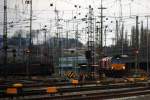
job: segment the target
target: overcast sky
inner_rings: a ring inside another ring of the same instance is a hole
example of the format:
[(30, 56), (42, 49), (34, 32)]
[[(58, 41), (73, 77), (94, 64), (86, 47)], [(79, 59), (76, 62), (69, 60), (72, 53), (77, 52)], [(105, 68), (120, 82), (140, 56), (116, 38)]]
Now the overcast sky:
[[(71, 20), (73, 16), (77, 15), (77, 13), (81, 13), (82, 14), (78, 16), (79, 19), (84, 17), (88, 12), (88, 6), (91, 5), (94, 10), (94, 15), (99, 17), (100, 13), (100, 12), (98, 8), (100, 7), (100, 0), (33, 0), (33, 19), (35, 19), (33, 22), (33, 29), (37, 29), (41, 28), (45, 25), (47, 25), (49, 31), (51, 31), (51, 35), (56, 31), (55, 26), (55, 22), (54, 20), (56, 16), (56, 14), (54, 11), (55, 7), (57, 9), (59, 13), (58, 14), (59, 18), (67, 20)], [(135, 25), (135, 20), (134, 18), (130, 19), (129, 18), (130, 15), (134, 16), (136, 15), (140, 16), (139, 21), (139, 22), (144, 21), (144, 23), (146, 22), (145, 15), (150, 15), (150, 0), (122, 0), (122, 13), (125, 26), (125, 31), (126, 29), (130, 35), (130, 30), (131, 26)], [(24, 29), (28, 30), (29, 29), (24, 27), (29, 25), (29, 23), (25, 23), (22, 21), (29, 18), (29, 5), (23, 3), (27, 0), (7, 0), (8, 2), (8, 22), (19, 22), (19, 24), (15, 25), (16, 26), (8, 30), (10, 37), (16, 29)], [(107, 32), (108, 36), (108, 44), (112, 43), (111, 42), (111, 38), (114, 37), (115, 28), (115, 17), (119, 16), (120, 9), (119, 4), (119, 0), (103, 0), (103, 6), (107, 8), (104, 12), (104, 16), (105, 16), (110, 19), (104, 23), (104, 25), (108, 25), (110, 30), (113, 30), (113, 33)], [(3, 13), (3, 1), (5, 0), (0, 0), (0, 26), (1, 24), (0, 30), (1, 35), (2, 33)], [(66, 23), (65, 21), (59, 23), (63, 25), (64, 30), (60, 30), (63, 31), (70, 30), (73, 28), (71, 22), (66, 27)], [(81, 37), (80, 40), (85, 43), (87, 37), (86, 36), (84, 32), (80, 32)], [(82, 21), (79, 26), (79, 30), (85, 27)], [(74, 32), (70, 33), (70, 37), (74, 37)], [(77, 5), (78, 9), (73, 6)], [(50, 4), (53, 4), (53, 7), (50, 6)], [(110, 23), (112, 20), (114, 23)], [(62, 34), (63, 37), (66, 34)]]

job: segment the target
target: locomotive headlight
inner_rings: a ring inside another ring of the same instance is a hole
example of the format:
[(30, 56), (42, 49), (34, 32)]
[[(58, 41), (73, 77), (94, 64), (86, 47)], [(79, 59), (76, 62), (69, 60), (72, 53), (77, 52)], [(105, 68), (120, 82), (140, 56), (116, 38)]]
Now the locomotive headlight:
[(125, 70), (125, 66), (123, 66), (123, 70)]

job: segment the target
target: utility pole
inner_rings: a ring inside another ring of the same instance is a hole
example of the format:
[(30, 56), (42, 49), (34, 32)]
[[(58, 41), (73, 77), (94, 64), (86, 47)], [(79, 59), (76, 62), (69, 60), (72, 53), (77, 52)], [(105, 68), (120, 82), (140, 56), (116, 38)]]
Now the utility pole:
[(104, 30), (105, 40), (105, 44), (104, 55), (107, 56), (107, 51), (106, 48), (107, 50), (106, 43), (107, 35), (106, 30), (107, 32), (107, 27), (106, 25)]
[(136, 49), (139, 49), (139, 31), (138, 22), (138, 18), (140, 17), (136, 16)]
[(104, 18), (103, 14), (103, 10), (107, 8), (104, 8), (103, 5), (103, 0), (101, 0), (101, 7), (97, 9), (100, 9), (101, 11), (101, 17), (100, 15), (101, 19), (101, 24), (100, 37), (100, 48), (99, 46), (100, 50), (99, 58), (102, 58), (103, 52), (103, 16)]
[(118, 20), (116, 20), (116, 34), (115, 38), (116, 37), (115, 42), (116, 46), (118, 42), (118, 36), (119, 38), (118, 31), (118, 27), (119, 29), (118, 24)]
[(62, 65), (61, 62), (62, 64), (62, 58), (63, 60), (62, 55), (62, 45), (61, 41), (62, 43), (62, 38), (60, 37), (63, 30), (63, 28), (60, 24), (59, 21), (60, 23), (59, 12), (56, 7), (56, 6), (55, 4), (55, 9), (54, 10), (55, 14), (55, 18), (56, 30), (56, 41), (55, 42), (57, 43), (54, 43), (54, 48), (56, 51), (56, 53), (54, 53), (54, 57), (55, 61), (54, 61), (56, 66), (58, 66), (58, 68), (55, 68), (55, 73), (57, 74), (58, 72), (61, 77), (62, 72), (61, 74), (62, 70), (62, 67), (61, 69)]
[(48, 54), (47, 41), (47, 26), (46, 24), (42, 30), (44, 31), (44, 41), (43, 42), (44, 46), (43, 47), (44, 59), (45, 64), (47, 64), (48, 60), (47, 61)]
[[(60, 62), (59, 57), (60, 54), (59, 49), (59, 12), (56, 7), (56, 4), (55, 6), (54, 12), (55, 14), (55, 23), (56, 27), (54, 40), (53, 43), (54, 41), (53, 46), (53, 51), (52, 49), (53, 53), (54, 61), (54, 65), (58, 67), (55, 67), (54, 69), (54, 73), (58, 74), (56, 75), (61, 75), (60, 71), (62, 70), (58, 68), (60, 67), (61, 69), (61, 64), (59, 64), (59, 60)], [(53, 6), (53, 4), (50, 5)]]
[(135, 51), (135, 70), (137, 73), (138, 65), (138, 61), (139, 47), (139, 36), (138, 23), (138, 16), (136, 16), (136, 38)]
[(122, 21), (122, 0), (119, 0), (120, 10), (119, 14), (120, 18), (120, 24)]
[(121, 49), (122, 47), (121, 52), (122, 56), (124, 53), (124, 24), (122, 22), (121, 34)]
[[(100, 19), (101, 18), (100, 24), (102, 25), (100, 27), (99, 40), (100, 38), (99, 43), (100, 41), (99, 46), (99, 55), (98, 59), (101, 59), (102, 58), (104, 53), (103, 52), (103, 16), (104, 18), (103, 14), (103, 10), (107, 8), (104, 8), (103, 6), (103, 0), (101, 0), (101, 7), (97, 9), (100, 9), (101, 13)], [(100, 73), (101, 69), (98, 69), (99, 71), (98, 70), (99, 74), (99, 78), (101, 75), (101, 71)]]
[(29, 67), (31, 66), (31, 61), (32, 57), (31, 59), (32, 52), (31, 48), (32, 50), (32, 0), (30, 0), (30, 34), (29, 45), (29, 49), (30, 53), (29, 54), (29, 60), (28, 58), (29, 62), (29, 63), (27, 67), (28, 67), (27, 70), (27, 75), (29, 79), (30, 77)]
[(44, 28), (45, 27), (44, 29), (45, 33), (44, 31), (44, 35), (45, 41), (44, 39), (45, 48), (46, 50), (47, 42), (47, 29), (46, 28), (47, 26), (45, 24)]
[(29, 46), (31, 47), (29, 47), (31, 51), (32, 41), (32, 0), (30, 2), (30, 42)]
[(115, 39), (115, 43), (114, 46), (115, 44), (114, 52), (113, 56), (115, 53), (115, 56), (118, 52), (119, 46), (118, 41), (119, 43), (118, 39), (119, 41), (119, 29), (118, 31), (119, 27), (119, 24), (117, 18), (116, 21), (116, 25), (115, 36), (114, 41)]
[[(88, 33), (87, 31), (88, 37), (88, 43), (87, 41), (88, 45), (88, 50), (86, 51), (87, 65), (90, 69), (91, 72), (95, 72), (96, 70), (94, 69), (97, 69), (93, 66), (95, 63), (95, 41), (94, 26), (94, 18), (93, 7), (92, 9), (91, 5), (89, 5), (89, 10), (88, 15), (87, 19), (88, 18), (87, 22), (88, 26)], [(94, 78), (94, 74), (92, 78), (93, 80)]]
[[(118, 40), (120, 41), (120, 47), (119, 45), (120, 49), (121, 47), (120, 54), (123, 55), (123, 31), (124, 27), (123, 27), (122, 14), (123, 16), (122, 9), (122, 0), (119, 0), (119, 10), (120, 8), (119, 15), (120, 18), (119, 19), (119, 24), (120, 28), (119, 26), (120, 38), (122, 40)], [(121, 28), (121, 26), (122, 26), (122, 27)]]
[(7, 62), (7, 46), (8, 48), (7, 39), (7, 0), (4, 0), (4, 16), (3, 29), (3, 42), (4, 56), (4, 62), (3, 62), (6, 66)]
[(94, 64), (94, 34), (93, 21), (93, 17), (94, 19), (93, 14), (93, 7), (92, 9), (91, 5), (89, 5), (89, 10), (88, 23), (88, 51), (91, 52), (91, 59), (89, 59), (89, 63), (92, 64)]
[(78, 25), (79, 24), (77, 19), (77, 24), (75, 34), (75, 39), (76, 51), (76, 59), (75, 72), (77, 73), (78, 60), (78, 36), (79, 38), (78, 34), (79, 36)]
[(76, 51), (76, 55), (75, 53), (76, 57), (75, 63), (76, 61), (75, 70), (76, 74), (77, 73), (77, 69), (79, 61), (78, 62), (79, 58), (78, 55), (79, 57), (78, 51), (78, 47), (79, 33), (79, 23), (78, 19), (77, 19), (80, 14), (81, 13), (78, 13), (80, 7), (81, 9), (81, 6), (75, 5), (74, 6), (76, 9), (76, 14), (78, 15), (74, 16), (74, 19), (76, 19), (76, 25), (75, 38)]
[(150, 16), (146, 16), (147, 20), (147, 72), (149, 75), (149, 24), (148, 26), (149, 22), (148, 24), (149, 20), (148, 18), (150, 17)]
[(25, 2), (26, 4), (30, 4), (30, 33), (29, 37), (30, 35), (29, 40), (28, 53), (28, 58), (27, 65), (26, 69), (27, 77), (30, 78), (29, 68), (31, 65), (31, 56), (32, 50), (31, 52), (32, 46), (32, 0), (26, 0)]
[[(67, 29), (66, 34), (66, 50), (68, 53), (69, 49), (68, 51), (69, 47), (69, 36), (68, 32), (69, 34), (69, 29)], [(69, 56), (67, 55), (66, 61), (67, 65), (68, 66), (69, 66), (68, 59)], [(69, 20), (67, 20), (66, 23), (66, 29), (69, 25)]]

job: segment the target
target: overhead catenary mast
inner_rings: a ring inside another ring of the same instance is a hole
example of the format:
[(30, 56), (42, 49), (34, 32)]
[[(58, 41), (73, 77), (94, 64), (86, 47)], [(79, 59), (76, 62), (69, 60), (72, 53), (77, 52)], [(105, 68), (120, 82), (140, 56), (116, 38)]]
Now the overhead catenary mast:
[(136, 16), (136, 38), (135, 42), (136, 40), (135, 49), (135, 56), (136, 54), (135, 59), (135, 70), (137, 73), (138, 67), (138, 61), (139, 47), (139, 36), (138, 23), (138, 18), (140, 17)]
[(28, 78), (30, 78), (30, 75), (29, 68), (31, 64), (31, 58), (32, 60), (31, 56), (32, 50), (31, 51), (32, 47), (32, 14), (33, 12), (32, 9), (33, 11), (32, 6), (32, 0), (26, 0), (25, 3), (26, 4), (30, 4), (30, 26), (29, 33), (30, 31), (29, 35), (29, 39), (28, 52), (28, 58), (26, 70), (26, 75), (27, 73)]
[(118, 25), (118, 20), (116, 20), (116, 28), (115, 41), (116, 46), (118, 43), (118, 36), (119, 38), (118, 29), (119, 26)]
[[(61, 56), (62, 52), (61, 54), (62, 51), (61, 48), (62, 50), (61, 45), (61, 41), (60, 34), (62, 30), (62, 26), (61, 28), (59, 21), (60, 23), (59, 12), (56, 7), (56, 4), (55, 7), (54, 11), (55, 15), (55, 22), (56, 28), (56, 32), (55, 36), (56, 34), (56, 39), (54, 39), (54, 50), (58, 51), (54, 53), (54, 57), (55, 61), (54, 59), (55, 66), (61, 66), (61, 58), (62, 60)], [(56, 73), (59, 72), (59, 74), (61, 77), (61, 70), (62, 70), (61, 68), (58, 72), (58, 70), (56, 67), (55, 71)]]
[(103, 48), (102, 50), (103, 46), (103, 16), (104, 18), (103, 14), (103, 10), (107, 8), (103, 7), (103, 0), (101, 0), (101, 7), (97, 9), (100, 9), (101, 10), (101, 14), (100, 19), (101, 17), (101, 23), (100, 21), (101, 25), (100, 32), (99, 38), (100, 36), (99, 40), (100, 38), (99, 43), (100, 41), (99, 45), (100, 51), (99, 58), (102, 58), (103, 52)]
[(123, 56), (124, 52), (124, 23), (122, 21), (121, 33), (121, 53)]
[(32, 15), (33, 11), (32, 6), (32, 0), (26, 0), (25, 3), (26, 4), (30, 4), (30, 19), (29, 17), (30, 21), (30, 26), (29, 29), (30, 27), (29, 32), (29, 44), (28, 48), (30, 51), (32, 44)]
[(149, 18), (150, 16), (146, 16), (147, 18), (147, 44), (146, 42), (147, 46), (147, 51), (146, 49), (147, 53), (146, 51), (147, 57), (147, 72), (149, 75), (149, 24), (148, 26), (149, 22)]
[(4, 62), (2, 63), (7, 64), (7, 46), (8, 48), (7, 39), (7, 0), (4, 0), (4, 16), (3, 29), (3, 42), (4, 56)]
[(124, 51), (123, 52), (124, 46), (123, 48), (124, 42), (123, 44), (124, 40), (123, 42), (124, 38), (123, 39), (124, 34), (124, 24), (122, 20), (122, 0), (119, 0), (119, 10), (120, 8), (119, 15), (119, 24), (120, 28), (119, 26), (120, 37), (121, 41), (120, 39), (121, 44), (120, 42), (121, 48), (121, 53), (119, 54), (123, 55)]
[(93, 23), (94, 25), (93, 21), (94, 19), (93, 15), (94, 17), (93, 12), (93, 7), (92, 9), (91, 5), (89, 5), (89, 9), (88, 18), (88, 51), (90, 52), (90, 56), (91, 56), (89, 60), (88, 58), (88, 63), (90, 64), (94, 64), (94, 47), (95, 49), (94, 44), (94, 40), (95, 42), (94, 37), (94, 26)]
[(29, 47), (30, 51), (31, 50), (32, 44), (32, 12), (33, 14), (32, 9), (32, 0), (30, 2), (30, 34)]

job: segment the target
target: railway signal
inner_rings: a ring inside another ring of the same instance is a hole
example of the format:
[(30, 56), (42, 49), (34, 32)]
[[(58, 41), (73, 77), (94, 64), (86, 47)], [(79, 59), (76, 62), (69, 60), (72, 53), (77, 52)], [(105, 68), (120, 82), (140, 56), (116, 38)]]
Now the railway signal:
[(135, 50), (134, 53), (134, 54), (138, 55), (139, 54), (139, 50)]

